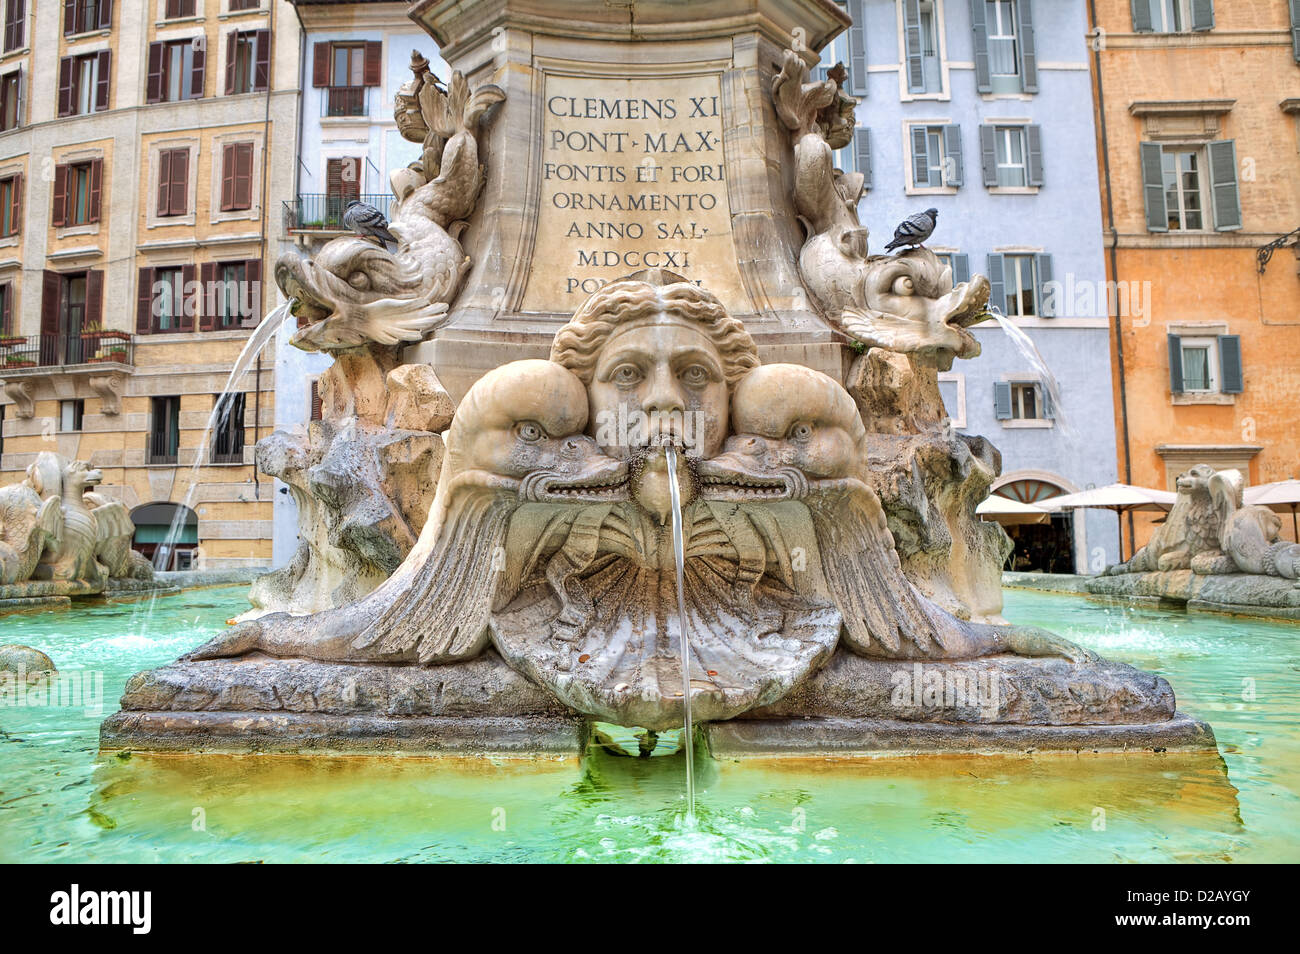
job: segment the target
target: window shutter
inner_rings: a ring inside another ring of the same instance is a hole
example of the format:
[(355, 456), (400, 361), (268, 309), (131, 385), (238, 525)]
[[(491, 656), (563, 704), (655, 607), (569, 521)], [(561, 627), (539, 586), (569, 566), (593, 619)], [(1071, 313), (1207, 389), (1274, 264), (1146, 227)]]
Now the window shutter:
[(138, 270), (137, 308), (136, 334), (149, 334), (152, 329), (152, 302), (153, 270), (148, 267), (143, 267)]
[(1220, 232), (1242, 229), (1242, 218), (1237, 173), (1235, 141), (1230, 140), (1208, 142), (1209, 164), (1215, 229)]
[(1036, 294), (1038, 305), (1038, 313), (1040, 317), (1056, 317), (1058, 313), (1056, 298), (1056, 294), (1052, 294), (1050, 302), (1046, 293), (1048, 283), (1053, 282), (1052, 258), (1050, 254), (1040, 253), (1036, 256), (1036, 268), (1038, 283)]
[(188, 213), (188, 163), (189, 153), (187, 149), (172, 150), (168, 204), (170, 213), (182, 215)]
[(160, 42), (149, 43), (147, 62), (146, 103), (156, 103), (162, 101), (162, 64), (164, 52), (164, 44)]
[(184, 332), (193, 332), (195, 323), (194, 316), (198, 306), (198, 293), (195, 286), (195, 280), (196, 270), (194, 264), (184, 264), (181, 270), (181, 292), (179, 296), (180, 306), (178, 318), (178, 330)]
[(99, 0), (98, 25), (98, 29), (107, 29), (111, 28), (112, 11), (112, 0)]
[(1134, 32), (1154, 32), (1154, 26), (1151, 14), (1150, 0), (1131, 0), (1131, 6)]
[(915, 93), (925, 91), (925, 85), (920, 24), (919, 0), (904, 0), (904, 24), (907, 61), (908, 91)]
[(970, 282), (970, 274), (969, 255), (965, 253), (953, 253), (951, 256), (954, 286)]
[(331, 56), (331, 44), (327, 42), (316, 42), (313, 46), (313, 88), (329, 87), (330, 83), (330, 77), (329, 72)]
[(192, 46), (192, 63), (188, 96), (184, 98), (193, 99), (202, 99), (204, 94), (206, 63), (206, 43), (200, 43)]
[(270, 40), (270, 30), (262, 29), (253, 32), (254, 41), (255, 63), (252, 90), (257, 91), (263, 91), (268, 88), (269, 80)]
[(73, 57), (65, 57), (60, 60), (59, 73), (58, 116), (69, 116), (73, 110), (72, 74)]
[(0, 332), (6, 337), (13, 335), (13, 303), (14, 285), (10, 281), (0, 286), (4, 293), (0, 298), (3, 308), (0, 312)]
[(365, 43), (364, 54), (363, 85), (367, 87), (379, 86), (381, 82), (382, 68), (382, 43), (378, 41), (369, 41)]
[(10, 207), (10, 222), (13, 232), (10, 234), (20, 234), (22, 230), (22, 213), (24, 176), (20, 173), (14, 175)]
[(63, 32), (65, 36), (76, 33), (76, 15), (77, 5), (76, 0), (64, 0), (63, 6), (64, 12), (64, 21)]
[[(49, 270), (44, 270), (42, 280), (41, 321), (40, 335), (57, 335), (59, 331), (59, 316), (61, 308), (62, 277), (56, 272)], [(45, 354), (45, 348), (42, 342), (41, 354)]]
[(1044, 165), (1042, 143), (1042, 127), (1037, 124), (1029, 124), (1024, 127), (1027, 159), (1027, 182), (1030, 187), (1041, 187), (1044, 183)]
[(98, 53), (96, 94), (95, 111), (105, 111), (109, 109), (110, 82), (111, 70), (111, 52), (106, 50)]
[(235, 144), (227, 144), (222, 147), (222, 162), (221, 211), (229, 211), (234, 208), (235, 168)]
[(927, 154), (927, 126), (915, 125), (910, 128), (912, 145), (913, 181), (914, 187), (923, 188), (930, 186), (929, 175), (929, 162)]
[(103, 306), (103, 287), (104, 271), (97, 269), (87, 270), (86, 277), (86, 302), (83, 321), (83, 328), (90, 327), (102, 326)]
[(158, 188), (157, 195), (157, 216), (165, 216), (170, 214), (171, 180), (171, 171), (173, 150), (162, 150), (159, 154)]
[(69, 166), (65, 165), (56, 165), (54, 174), (52, 222), (54, 226), (61, 227), (67, 225), (67, 193)]
[(992, 253), (987, 256), (987, 270), (990, 287), (989, 308), (1003, 314), (1006, 312), (1006, 302), (1003, 254)]
[[(241, 309), (243, 309), (243, 318), (258, 319), (261, 313), (262, 305), (262, 260), (257, 258), (245, 260), (245, 279), (250, 293), (246, 296), (241, 296)], [(251, 302), (251, 311), (242, 307), (244, 302)]]
[(1036, 386), (1037, 394), (1041, 411), (1041, 417), (1044, 419), (1055, 419), (1055, 408), (1050, 390), (1045, 383), (1041, 383)]
[(1016, 5), (1017, 18), (1018, 46), (1020, 57), (1022, 88), (1025, 93), (1038, 93), (1038, 86), (1036, 48), (1032, 18), (1032, 0), (1021, 0)]
[(853, 134), (855, 170), (863, 176), (864, 188), (871, 189), (872, 181), (872, 165), (870, 143), (870, 129), (865, 127), (856, 127)]
[(1140, 147), (1146, 222), (1149, 232), (1168, 232), (1168, 218), (1163, 177), (1162, 147), (1159, 143), (1142, 142)]
[(252, 205), (252, 165), (253, 147), (251, 143), (237, 143), (234, 152), (235, 164), (233, 198), (235, 209), (250, 209)]
[(315, 421), (322, 419), (322, 403), (318, 378), (310, 381), (310, 420)]
[(945, 156), (943, 168), (943, 185), (956, 188), (963, 186), (963, 159), (960, 126), (955, 124), (943, 126), (943, 139)]
[(849, 30), (849, 83), (851, 95), (866, 96), (868, 92), (868, 79), (866, 55), (865, 22), (865, 0), (849, 0), (848, 9), (853, 22)]
[(1221, 335), (1217, 337), (1221, 375), (1220, 392), (1227, 394), (1235, 394), (1242, 393), (1244, 389), (1240, 337), (1236, 335)]
[(95, 159), (90, 164), (88, 211), (88, 221), (92, 223), (100, 222), (101, 213), (102, 170), (103, 164), (101, 159)]
[(1011, 386), (1010, 382), (1000, 382), (994, 382), (995, 418), (999, 420), (1007, 420), (1012, 418)]
[(1208, 31), (1213, 29), (1215, 25), (1215, 20), (1213, 0), (1190, 0), (1191, 14), (1191, 27), (1193, 31)]
[(217, 264), (209, 262), (200, 265), (200, 282), (201, 288), (200, 317), (198, 327), (200, 331), (210, 331), (215, 329), (217, 317), (217, 301), (220, 293), (215, 289)]
[(1170, 334), (1167, 338), (1169, 361), (1170, 389), (1172, 394), (1180, 394), (1184, 392), (1183, 373), (1181, 347), (1181, 340), (1179, 336)]
[(997, 156), (996, 147), (997, 127), (986, 123), (979, 126), (979, 131), (983, 184), (990, 188), (996, 187), (998, 183), (997, 174)]
[(990, 56), (989, 52), (985, 0), (970, 0), (971, 19), (974, 36), (974, 57), (977, 85), (977, 91), (981, 93), (992, 93)]
[(1299, 64), (1300, 62), (1300, 0), (1290, 0), (1291, 31), (1292, 33), (1294, 57)]
[(238, 31), (232, 31), (227, 36), (226, 51), (225, 94), (230, 95), (235, 92), (236, 78), (236, 60), (239, 35)]

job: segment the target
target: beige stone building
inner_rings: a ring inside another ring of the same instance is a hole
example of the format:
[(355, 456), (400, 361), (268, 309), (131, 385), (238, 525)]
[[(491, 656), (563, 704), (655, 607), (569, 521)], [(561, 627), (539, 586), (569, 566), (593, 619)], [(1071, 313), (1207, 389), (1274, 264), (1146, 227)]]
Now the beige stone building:
[(274, 422), (274, 355), (270, 347), (233, 387), (226, 414), (199, 457), (204, 432), (226, 380), (256, 324), (278, 301), (270, 270), (280, 250), (282, 198), (293, 194), (297, 148), (300, 29), (290, 4), (277, 0), (4, 0), (0, 58), (0, 233), (0, 374), (3, 378), (0, 484), (14, 482), (42, 449), (89, 461), (104, 473), (103, 490), (134, 508), (138, 548), (149, 554), (180, 506), (187, 506), (183, 549), (211, 568), (269, 563), (273, 487), (253, 468), (253, 446)]

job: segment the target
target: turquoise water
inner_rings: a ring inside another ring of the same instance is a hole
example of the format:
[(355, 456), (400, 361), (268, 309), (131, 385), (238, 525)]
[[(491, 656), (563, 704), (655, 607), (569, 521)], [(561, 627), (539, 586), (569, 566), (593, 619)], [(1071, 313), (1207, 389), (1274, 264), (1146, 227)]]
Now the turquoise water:
[(1160, 672), (1172, 681), (1183, 709), (1212, 723), (1223, 755), (1133, 755), (880, 759), (858, 762), (697, 762), (698, 830), (685, 830), (682, 756), (637, 760), (596, 752), (586, 759), (537, 762), (400, 758), (176, 757), (97, 758), (97, 731), (131, 673), (172, 660), (210, 635), (245, 604), (240, 587), (187, 593), (158, 600), (146, 635), (144, 614), (130, 605), (0, 616), (0, 642), (27, 643), (51, 654), (68, 684), (93, 685), (87, 674), (102, 672), (104, 707), (39, 704), (0, 708), (0, 861), (803, 861), (807, 862), (972, 861), (1300, 861), (1300, 627), (1210, 616), (1110, 607), (1073, 597), (1007, 591), (1006, 615), (1015, 621), (1049, 627), (1109, 656)]

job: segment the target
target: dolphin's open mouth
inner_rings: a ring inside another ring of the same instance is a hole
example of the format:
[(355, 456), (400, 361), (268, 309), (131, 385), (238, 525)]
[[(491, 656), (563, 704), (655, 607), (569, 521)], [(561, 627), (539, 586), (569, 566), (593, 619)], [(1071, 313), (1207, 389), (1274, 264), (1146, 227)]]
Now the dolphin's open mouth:
[(807, 493), (807, 479), (797, 470), (789, 467), (773, 469), (766, 467), (760, 458), (740, 453), (723, 453), (711, 459), (699, 462), (697, 469), (701, 485), (701, 497), (711, 500), (743, 502), (747, 501), (797, 499)]
[(990, 290), (988, 280), (983, 276), (976, 277), (953, 291), (960, 292), (955, 302), (942, 322), (956, 333), (962, 345), (956, 352), (959, 357), (973, 357), (979, 353), (978, 343), (974, 337), (967, 329), (971, 326), (988, 319), (987, 307)]
[(519, 495), (522, 500), (533, 502), (594, 503), (625, 500), (629, 497), (627, 463), (610, 458), (586, 464), (577, 474), (554, 471), (542, 471), (529, 474), (521, 483)]

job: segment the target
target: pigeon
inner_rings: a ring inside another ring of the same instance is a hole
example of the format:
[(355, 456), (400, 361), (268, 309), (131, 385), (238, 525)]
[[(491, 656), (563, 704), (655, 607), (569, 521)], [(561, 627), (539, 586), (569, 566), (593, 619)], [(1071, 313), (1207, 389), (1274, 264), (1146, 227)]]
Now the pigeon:
[(343, 216), (343, 223), (358, 235), (365, 238), (375, 238), (385, 245), (397, 245), (397, 239), (388, 231), (386, 218), (379, 209), (358, 200), (351, 200)]
[(885, 251), (891, 251), (896, 248), (904, 246), (919, 246), (930, 237), (936, 227), (938, 210), (933, 207), (923, 212), (911, 215), (897, 226), (892, 241), (885, 246)]

